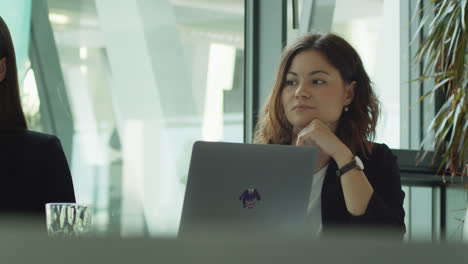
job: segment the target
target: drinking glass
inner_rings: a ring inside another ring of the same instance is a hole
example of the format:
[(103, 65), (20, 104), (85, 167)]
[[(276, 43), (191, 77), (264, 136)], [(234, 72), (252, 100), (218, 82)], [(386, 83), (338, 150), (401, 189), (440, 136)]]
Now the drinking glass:
[(78, 237), (90, 235), (92, 224), (92, 207), (88, 204), (66, 203), (46, 203), (46, 219), (48, 235), (51, 237)]

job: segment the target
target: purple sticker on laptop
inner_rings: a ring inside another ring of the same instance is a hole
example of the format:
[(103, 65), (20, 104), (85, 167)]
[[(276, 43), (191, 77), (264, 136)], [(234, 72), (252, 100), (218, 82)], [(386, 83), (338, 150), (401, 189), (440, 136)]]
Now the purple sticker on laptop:
[(261, 197), (257, 189), (253, 188), (249, 188), (242, 192), (242, 193), (239, 199), (240, 200), (242, 201), (242, 204), (244, 208), (251, 209), (255, 207), (256, 203), (256, 202), (261, 200)]

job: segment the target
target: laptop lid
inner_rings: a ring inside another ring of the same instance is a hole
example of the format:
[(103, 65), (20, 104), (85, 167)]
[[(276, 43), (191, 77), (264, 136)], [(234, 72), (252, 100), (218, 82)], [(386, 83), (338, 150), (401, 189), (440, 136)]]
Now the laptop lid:
[(179, 237), (192, 233), (199, 233), (205, 230), (212, 232), (220, 231), (227, 232), (245, 231), (263, 233), (300, 234), (304, 233), (307, 208), (316, 161), (317, 149), (313, 147), (301, 147), (281, 145), (249, 144), (198, 141), (194, 143), (185, 195), (182, 215), (179, 230)]

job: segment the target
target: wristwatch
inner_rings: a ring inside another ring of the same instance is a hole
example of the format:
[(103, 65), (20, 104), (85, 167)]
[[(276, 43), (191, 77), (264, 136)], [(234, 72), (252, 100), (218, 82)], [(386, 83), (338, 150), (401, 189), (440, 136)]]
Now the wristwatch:
[(359, 168), (357, 169), (362, 170), (364, 169), (364, 166), (362, 162), (358, 156), (354, 156), (353, 160), (337, 170), (335, 174), (339, 177), (346, 173), (347, 172), (355, 168)]

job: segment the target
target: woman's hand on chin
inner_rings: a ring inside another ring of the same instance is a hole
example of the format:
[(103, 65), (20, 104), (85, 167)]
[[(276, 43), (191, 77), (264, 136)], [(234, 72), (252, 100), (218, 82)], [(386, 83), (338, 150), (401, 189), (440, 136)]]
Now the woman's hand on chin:
[(337, 157), (347, 156), (351, 156), (353, 155), (349, 149), (335, 134), (330, 128), (330, 126), (318, 119), (314, 119), (309, 125), (304, 128), (298, 133), (296, 142), (296, 146), (312, 146), (317, 147), (324, 153), (332, 157), (333, 157), (336, 161)]

